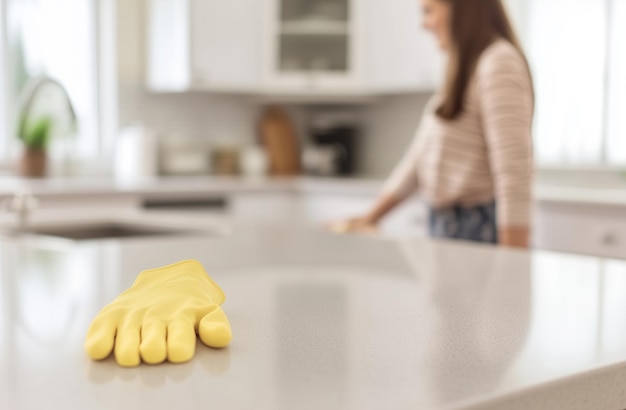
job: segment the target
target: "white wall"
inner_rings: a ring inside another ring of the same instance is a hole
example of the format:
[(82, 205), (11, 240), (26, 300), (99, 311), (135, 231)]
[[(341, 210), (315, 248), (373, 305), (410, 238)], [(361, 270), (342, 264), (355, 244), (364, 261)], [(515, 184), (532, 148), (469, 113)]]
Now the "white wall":
[(508, 11), (521, 42), (524, 43), (526, 38), (526, 28), (525, 30), (527, 15), (527, 8), (528, 10), (527, 0), (504, 0), (504, 3)]
[(431, 94), (411, 94), (384, 98), (380, 102), (363, 108), (364, 131), (359, 164), (360, 175), (371, 177), (383, 177), (387, 176), (400, 159), (414, 137), (422, 116), (423, 110)]

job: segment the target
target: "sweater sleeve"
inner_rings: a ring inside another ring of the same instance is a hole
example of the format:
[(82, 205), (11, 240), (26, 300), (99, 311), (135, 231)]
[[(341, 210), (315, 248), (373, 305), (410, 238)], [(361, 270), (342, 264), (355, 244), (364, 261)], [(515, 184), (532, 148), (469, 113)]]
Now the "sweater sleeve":
[(532, 147), (532, 128), (534, 101), (532, 82), (525, 62), (520, 53), (512, 47), (496, 47), (492, 50), (488, 50), (479, 63), (476, 73), (478, 95), (482, 122), (488, 149), (489, 160), (494, 182), (495, 196), (498, 208), (497, 213), (498, 224), (502, 227), (527, 227), (530, 223), (533, 170)]
[(416, 191), (418, 187), (417, 164), (418, 136), (416, 134), (410, 146), (385, 183), (383, 187), (382, 193), (399, 199), (403, 199), (409, 196)]

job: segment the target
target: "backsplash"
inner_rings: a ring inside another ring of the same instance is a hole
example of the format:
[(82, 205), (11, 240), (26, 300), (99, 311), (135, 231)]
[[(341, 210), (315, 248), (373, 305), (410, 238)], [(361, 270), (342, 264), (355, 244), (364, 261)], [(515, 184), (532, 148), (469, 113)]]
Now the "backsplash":
[(413, 94), (387, 97), (374, 104), (363, 107), (363, 140), (359, 165), (359, 174), (365, 177), (383, 178), (387, 176), (399, 161), (410, 144), (415, 135), (418, 126), (421, 120), (423, 109), (430, 98), (431, 94)]
[(126, 126), (134, 122), (141, 122), (163, 136), (179, 136), (205, 138), (214, 141), (225, 141), (238, 144), (252, 144), (255, 139), (255, 129), (254, 125), (260, 114), (261, 106), (244, 98), (225, 96), (215, 96), (197, 93), (173, 94), (154, 94), (147, 92), (140, 84), (121, 84), (119, 93), (120, 105), (119, 121), (121, 126)]

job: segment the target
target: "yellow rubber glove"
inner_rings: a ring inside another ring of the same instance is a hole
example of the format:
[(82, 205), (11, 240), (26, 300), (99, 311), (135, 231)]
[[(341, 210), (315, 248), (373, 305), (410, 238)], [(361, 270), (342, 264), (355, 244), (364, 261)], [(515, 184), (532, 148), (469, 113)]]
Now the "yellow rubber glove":
[(118, 364), (125, 367), (133, 367), (139, 365), (141, 361), (151, 364), (157, 364), (167, 360), (174, 363), (182, 363), (190, 360), (194, 356), (197, 334), (208, 347), (221, 348), (228, 345), (232, 337), (230, 325), (220, 305), (226, 300), (223, 291), (212, 281), (198, 261), (187, 260), (157, 269), (147, 270), (140, 273), (132, 287), (121, 294), (110, 304), (104, 307), (92, 323), (87, 334), (85, 348), (89, 356), (97, 361), (107, 358), (113, 350)]

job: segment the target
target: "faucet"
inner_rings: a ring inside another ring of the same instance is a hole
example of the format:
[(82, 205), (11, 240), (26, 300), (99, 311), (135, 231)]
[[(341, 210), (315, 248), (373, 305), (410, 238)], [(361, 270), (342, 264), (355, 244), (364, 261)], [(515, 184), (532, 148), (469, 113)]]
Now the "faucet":
[[(57, 80), (48, 76), (41, 76), (32, 79), (27, 83), (20, 96), (18, 130), (17, 128), (18, 136), (22, 136), (25, 134), (27, 125), (35, 102), (42, 89), (46, 86), (52, 86), (58, 89), (62, 93), (67, 104), (67, 109), (70, 116), (70, 120), (71, 134), (76, 131), (78, 122), (76, 112), (70, 98), (66, 88)], [(67, 167), (68, 163), (63, 163), (63, 172), (68, 173)]]
[(15, 193), (13, 197), (4, 202), (4, 208), (10, 212), (15, 213), (17, 217), (17, 223), (15, 227), (15, 232), (25, 232), (28, 226), (30, 214), (39, 206), (39, 200), (34, 196), (30, 190), (24, 189)]
[[(30, 80), (26, 85), (20, 96), (20, 112), (23, 118), (28, 118), (33, 105), (42, 88), (47, 85), (51, 85), (57, 87), (64, 95), (67, 102), (67, 107), (74, 127), (77, 123), (77, 116), (66, 88), (57, 80), (48, 76), (40, 76)], [(25, 121), (20, 121), (19, 126), (19, 130), (20, 134), (24, 131)]]

